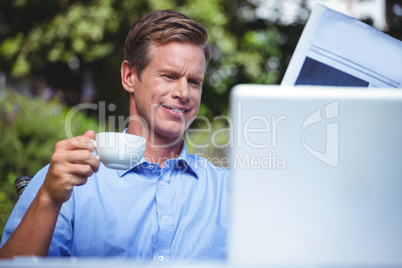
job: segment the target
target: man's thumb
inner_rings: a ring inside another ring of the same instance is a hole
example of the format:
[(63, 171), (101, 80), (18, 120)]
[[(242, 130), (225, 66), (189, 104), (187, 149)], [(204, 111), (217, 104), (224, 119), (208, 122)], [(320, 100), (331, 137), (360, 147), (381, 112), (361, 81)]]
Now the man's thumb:
[(87, 130), (83, 136), (87, 137), (91, 139), (95, 139), (96, 137), (96, 133), (92, 130), (88, 130), (88, 132)]

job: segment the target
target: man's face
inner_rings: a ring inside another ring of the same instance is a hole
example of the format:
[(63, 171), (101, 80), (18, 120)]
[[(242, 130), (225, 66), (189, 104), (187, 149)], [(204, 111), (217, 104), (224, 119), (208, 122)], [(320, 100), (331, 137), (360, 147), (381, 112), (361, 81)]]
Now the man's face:
[(198, 46), (173, 42), (162, 45), (156, 45), (152, 52), (152, 57), (141, 77), (141, 81), (134, 75), (133, 87), (134, 93), (134, 106), (130, 115), (137, 115), (144, 119), (147, 125), (148, 131), (152, 131), (154, 138), (163, 139), (181, 138), (184, 132), (193, 121), (198, 113), (201, 97), (202, 87), (205, 71), (205, 59), (203, 50)]

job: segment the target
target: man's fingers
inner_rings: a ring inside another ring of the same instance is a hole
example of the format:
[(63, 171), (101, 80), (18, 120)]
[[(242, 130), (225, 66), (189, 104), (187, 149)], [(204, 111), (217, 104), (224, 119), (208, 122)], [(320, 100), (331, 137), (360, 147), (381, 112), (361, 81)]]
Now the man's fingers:
[[(91, 176), (94, 172), (94, 171), (91, 165), (85, 164), (70, 164), (70, 168), (71, 170), (70, 174), (75, 175), (73, 176), (79, 177), (86, 178)], [(80, 185), (78, 184), (77, 184), (73, 182), (76, 185)]]
[(96, 172), (97, 172), (100, 163), (98, 158), (89, 151), (85, 150), (71, 150), (73, 151), (69, 151), (65, 158), (65, 161), (72, 164), (76, 164), (89, 165), (95, 173)]
[(95, 148), (94, 138), (95, 140), (96, 136), (96, 133), (92, 130), (88, 130), (84, 135), (80, 136), (73, 137), (65, 140), (60, 141), (56, 143), (55, 150), (61, 150), (61, 149), (65, 150), (69, 150), (86, 149), (92, 152)]
[(84, 176), (77, 176), (71, 181), (73, 182), (75, 186), (79, 186), (84, 185), (87, 181), (88, 177)]
[(84, 149), (88, 150), (92, 152), (95, 148), (94, 144), (93, 139), (90, 138), (85, 136), (78, 136), (69, 139), (60, 141), (56, 143), (56, 145), (55, 149), (58, 150), (60, 149), (65, 150), (71, 150)]

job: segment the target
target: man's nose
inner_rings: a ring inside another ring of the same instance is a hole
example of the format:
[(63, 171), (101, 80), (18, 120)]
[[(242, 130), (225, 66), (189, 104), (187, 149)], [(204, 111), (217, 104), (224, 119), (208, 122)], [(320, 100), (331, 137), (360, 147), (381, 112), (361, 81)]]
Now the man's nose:
[(172, 92), (172, 97), (174, 98), (178, 98), (183, 101), (186, 100), (190, 99), (190, 96), (189, 85), (186, 79), (181, 79), (176, 82), (175, 87)]

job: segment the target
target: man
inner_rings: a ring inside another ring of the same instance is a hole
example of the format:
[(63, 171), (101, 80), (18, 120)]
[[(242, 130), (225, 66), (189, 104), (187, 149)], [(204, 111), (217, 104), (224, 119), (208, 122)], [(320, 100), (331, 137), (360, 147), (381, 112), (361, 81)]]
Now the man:
[(110, 256), (129, 257), (139, 260), (153, 260), (164, 262), (171, 260), (224, 260), (226, 251), (226, 236), (228, 205), (228, 170), (221, 168), (216, 168), (204, 159), (188, 154), (183, 137), (185, 131), (197, 115), (201, 99), (202, 85), (210, 55), (207, 32), (203, 26), (174, 11), (163, 10), (150, 13), (135, 23), (128, 33), (125, 46), (125, 58), (121, 67), (122, 86), (129, 93), (130, 117), (127, 133), (139, 135), (147, 139), (146, 149), (142, 161), (128, 170), (116, 170), (105, 167), (93, 154), (95, 133), (89, 130), (82, 136), (61, 141), (57, 143), (49, 165), (37, 173), (24, 192), (13, 211), (6, 226), (1, 243), (0, 257), (6, 258), (17, 255), (96, 256)]

